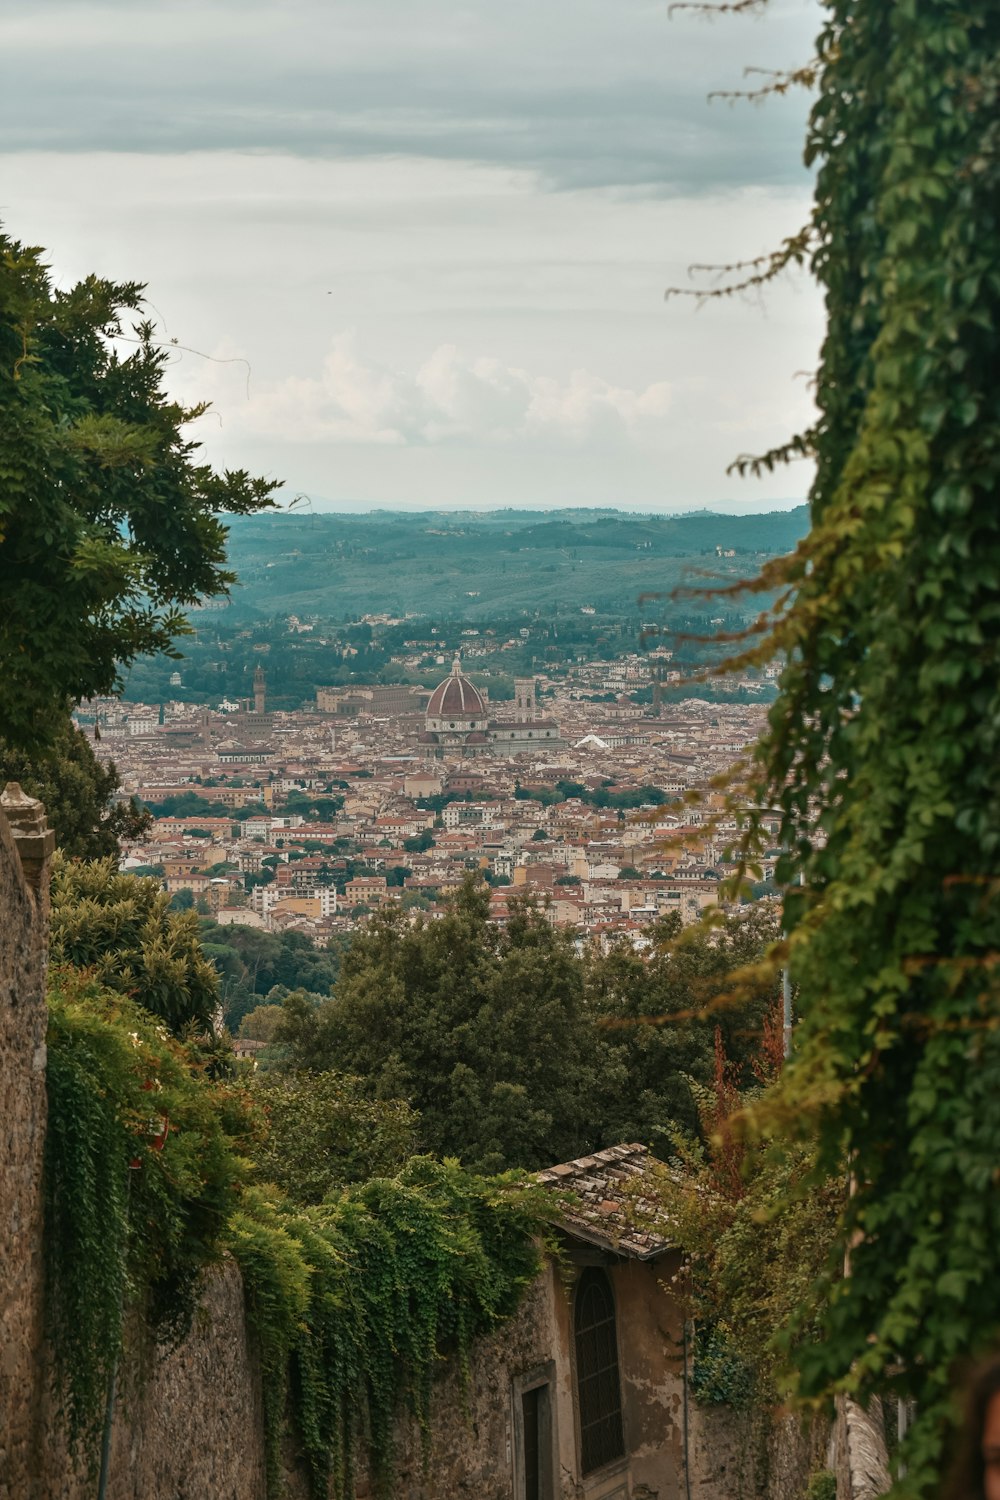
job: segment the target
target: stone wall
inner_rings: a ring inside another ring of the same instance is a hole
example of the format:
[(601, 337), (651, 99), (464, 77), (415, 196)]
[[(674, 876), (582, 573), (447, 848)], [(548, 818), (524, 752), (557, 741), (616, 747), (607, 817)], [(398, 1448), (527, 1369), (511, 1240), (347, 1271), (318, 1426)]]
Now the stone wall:
[[(730, 1500), (804, 1500), (812, 1476), (833, 1466), (833, 1438), (829, 1421), (821, 1417), (807, 1418), (785, 1412), (736, 1411), (724, 1406), (699, 1407), (693, 1404), (689, 1414), (691, 1480), (691, 1500), (711, 1500), (720, 1495)], [(838, 1500), (862, 1500), (859, 1496), (838, 1493)]]
[(849, 1397), (840, 1396), (837, 1401), (832, 1464), (837, 1480), (837, 1500), (875, 1500), (888, 1491), (891, 1485), (882, 1401), (874, 1397), (867, 1409)]
[[(0, 1500), (91, 1500), (95, 1483), (71, 1464), (48, 1391), (48, 1357), (42, 1338), (43, 1220), (42, 1178), (46, 1116), (45, 1071), (45, 980), (48, 928), (48, 866), (54, 841), (40, 805), (10, 786), (0, 799)], [(108, 1500), (264, 1500), (259, 1381), (244, 1318), (242, 1283), (232, 1263), (206, 1275), (199, 1312), (188, 1340), (171, 1352), (143, 1350), (141, 1330), (133, 1330), (134, 1358), (125, 1366), (113, 1433)]]
[[(229, 1262), (205, 1275), (199, 1308), (189, 1337), (174, 1350), (144, 1349), (141, 1328), (131, 1327), (128, 1340), (131, 1355), (119, 1384), (108, 1471), (107, 1500), (264, 1500), (265, 1490), (259, 1375), (245, 1320), (242, 1281), (235, 1263)], [(94, 1480), (70, 1462), (55, 1421), (49, 1419), (38, 1494), (48, 1500), (93, 1500)]]
[[(32, 1493), (33, 1452), (35, 1448), (42, 1285), (42, 1172), (45, 1123), (45, 970), (47, 954), (47, 879), (37, 879), (53, 841), (39, 821), (40, 805), (11, 793), (0, 800), (0, 825), (0, 1500), (23, 1500)], [(16, 848), (25, 845), (27, 874)]]

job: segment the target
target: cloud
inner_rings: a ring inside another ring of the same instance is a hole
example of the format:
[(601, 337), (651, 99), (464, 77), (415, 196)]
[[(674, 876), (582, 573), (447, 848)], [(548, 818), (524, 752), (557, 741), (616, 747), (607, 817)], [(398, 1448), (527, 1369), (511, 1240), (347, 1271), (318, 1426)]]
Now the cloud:
[(711, 28), (690, 15), (669, 20), (666, 6), (645, 0), (476, 0), (243, 0), (159, 0), (155, 6), (34, 0), (29, 11), (0, 20), (0, 52), (6, 59), (3, 135), (6, 150), (174, 152), (212, 150), (280, 152), (307, 157), (399, 157), (473, 161), (535, 172), (548, 187), (640, 187), (652, 192), (697, 191), (752, 182), (789, 185), (805, 181), (798, 148), (806, 102), (802, 95), (772, 99), (765, 110), (706, 103), (710, 90), (739, 88), (745, 63), (786, 68), (808, 59), (819, 22), (818, 0), (772, 0), (763, 25), (721, 21)]
[(524, 370), (488, 355), (469, 356), (452, 344), (440, 344), (417, 368), (407, 371), (359, 356), (351, 334), (336, 337), (317, 377), (292, 376), (259, 390), (252, 385), (246, 402), (227, 401), (219, 408), (227, 427), (284, 443), (314, 443), (401, 447), (446, 445), (574, 447), (653, 441), (671, 406), (672, 390), (666, 382), (653, 382), (640, 391), (618, 386), (582, 369), (575, 370), (564, 379)]

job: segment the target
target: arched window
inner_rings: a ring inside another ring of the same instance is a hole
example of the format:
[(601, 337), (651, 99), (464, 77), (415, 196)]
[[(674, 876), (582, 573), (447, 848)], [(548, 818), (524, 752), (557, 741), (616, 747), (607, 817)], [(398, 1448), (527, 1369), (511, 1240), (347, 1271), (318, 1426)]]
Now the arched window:
[(588, 1268), (583, 1272), (576, 1290), (574, 1320), (577, 1389), (580, 1424), (582, 1473), (586, 1475), (625, 1455), (614, 1299), (608, 1278), (602, 1270)]

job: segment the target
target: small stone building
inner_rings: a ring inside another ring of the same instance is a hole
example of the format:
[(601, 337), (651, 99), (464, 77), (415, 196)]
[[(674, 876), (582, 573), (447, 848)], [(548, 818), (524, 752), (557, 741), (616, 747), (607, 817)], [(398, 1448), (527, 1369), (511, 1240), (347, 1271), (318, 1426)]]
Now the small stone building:
[(552, 1340), (548, 1359), (536, 1369), (511, 1373), (515, 1500), (561, 1500), (565, 1496), (611, 1500), (676, 1500), (683, 1490), (684, 1317), (668, 1285), (679, 1264), (679, 1254), (664, 1237), (631, 1226), (622, 1191), (646, 1166), (646, 1150), (639, 1145), (620, 1145), (540, 1173), (542, 1184), (573, 1194), (577, 1202), (561, 1221), (568, 1274), (553, 1266), (545, 1278)]
[[(443, 1373), (432, 1405), (429, 1467), (423, 1467), (416, 1433), (401, 1432), (394, 1497), (399, 1500), (451, 1500), (471, 1494), (479, 1500), (688, 1500), (733, 1500), (727, 1484), (704, 1483), (696, 1456), (698, 1415), (685, 1390), (684, 1315), (670, 1284), (681, 1257), (663, 1237), (631, 1227), (625, 1206), (628, 1184), (644, 1170), (647, 1153), (641, 1145), (620, 1145), (539, 1173), (541, 1183), (576, 1200), (562, 1218), (563, 1260), (547, 1264), (515, 1319), (473, 1349), (468, 1382), (463, 1391), (453, 1372)], [(726, 1480), (726, 1464), (712, 1478)]]

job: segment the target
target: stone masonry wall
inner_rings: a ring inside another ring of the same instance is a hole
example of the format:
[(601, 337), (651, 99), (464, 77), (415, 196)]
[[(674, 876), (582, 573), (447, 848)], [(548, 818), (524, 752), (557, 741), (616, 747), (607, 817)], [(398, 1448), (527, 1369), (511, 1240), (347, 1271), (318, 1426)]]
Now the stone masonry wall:
[[(259, 1374), (245, 1319), (242, 1280), (233, 1261), (205, 1275), (199, 1309), (189, 1336), (177, 1348), (166, 1351), (142, 1349), (142, 1329), (130, 1328), (128, 1343), (132, 1352), (119, 1385), (108, 1472), (107, 1500), (264, 1500), (265, 1490)], [(94, 1480), (71, 1462), (49, 1412), (39, 1495), (48, 1500), (93, 1500)]]
[(16, 847), (15, 831), (0, 810), (0, 1500), (23, 1500), (32, 1493), (32, 1456), (37, 1405), (38, 1351), (41, 1331), (42, 1253), (42, 1168), (45, 1124), (45, 1012), (44, 993), (47, 939), (47, 882), (36, 893), (27, 882)]

